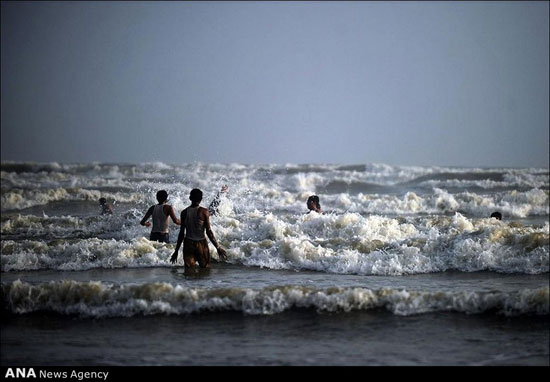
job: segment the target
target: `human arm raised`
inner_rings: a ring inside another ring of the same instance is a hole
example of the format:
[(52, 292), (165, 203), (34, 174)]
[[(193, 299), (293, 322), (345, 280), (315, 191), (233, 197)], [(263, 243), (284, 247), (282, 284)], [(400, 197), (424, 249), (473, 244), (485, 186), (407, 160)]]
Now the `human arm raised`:
[(220, 198), (221, 194), (226, 192), (229, 186), (225, 185), (224, 185), (210, 204), (208, 208), (210, 215), (214, 216), (218, 211), (217, 207), (220, 203)]

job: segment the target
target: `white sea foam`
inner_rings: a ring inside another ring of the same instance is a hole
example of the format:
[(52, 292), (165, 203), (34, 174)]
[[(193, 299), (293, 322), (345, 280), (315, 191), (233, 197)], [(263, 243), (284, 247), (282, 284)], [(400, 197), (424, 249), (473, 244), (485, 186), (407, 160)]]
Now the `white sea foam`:
[(306, 269), (334, 273), (393, 275), (438, 272), (453, 270), (469, 272), (487, 270), (509, 273), (546, 273), (549, 268), (549, 224), (537, 228), (500, 222), (494, 219), (479, 219), (471, 220), (457, 213), (453, 218), (420, 219), (413, 221), (376, 216), (363, 217), (359, 214), (321, 215), (311, 213), (298, 218), (294, 223), (275, 218), (272, 214), (251, 216), (246, 224), (241, 223), (236, 230), (221, 221), (218, 229), (222, 242), (229, 250), (229, 260), (249, 265), (283, 269)]
[(472, 314), (494, 312), (508, 316), (521, 315), (549, 315), (549, 287), (509, 292), (474, 292), (470, 291), (440, 292), (427, 292), (385, 288), (377, 290), (353, 287), (321, 289), (299, 286), (276, 286), (259, 289), (241, 288), (192, 288), (166, 283), (114, 284), (97, 281), (84, 282), (70, 281), (58, 281), (34, 285), (17, 280), (9, 284), (2, 284), (2, 299), (6, 310), (11, 313), (20, 314), (42, 311), (89, 317), (128, 317), (138, 315), (173, 314), (177, 315), (217, 311), (236, 311), (251, 315), (268, 315), (280, 313), (292, 309), (313, 309), (319, 312), (349, 312), (353, 310), (370, 310), (383, 309), (398, 315), (411, 315), (435, 312), (458, 312)]
[[(255, 211), (245, 215), (245, 220), (222, 215), (213, 219), (213, 228), (220, 243), (227, 249), (229, 262), (278, 269), (303, 269), (334, 273), (377, 275), (395, 275), (440, 272), (451, 270), (470, 272), (485, 270), (507, 273), (541, 274), (549, 271), (549, 223), (536, 227), (487, 219), (469, 219), (458, 213), (451, 217), (400, 219), (374, 215), (366, 217), (356, 213), (288, 216)], [(41, 232), (49, 232), (51, 239), (21, 240), (2, 240), (2, 271), (15, 271), (45, 269), (78, 270), (95, 268), (167, 266), (175, 244), (152, 243), (143, 236), (146, 230), (135, 222), (131, 225), (115, 224), (121, 232), (113, 228), (105, 233), (105, 226), (113, 224), (107, 219), (90, 218), (85, 225), (81, 219), (69, 217), (54, 218), (22, 217), (2, 222), (2, 232), (14, 235), (21, 229), (36, 236)], [(80, 226), (89, 236), (68, 239), (61, 238), (66, 231), (82, 235)], [(101, 239), (88, 233), (104, 232)], [(212, 257), (217, 258), (216, 251), (211, 247)]]
[[(413, 274), (455, 270), (470, 272), (481, 270), (535, 274), (548, 272), (549, 262), (548, 224), (523, 226), (513, 219), (549, 217), (548, 169), (464, 169), (433, 167), (391, 166), (383, 164), (349, 165), (276, 165), (206, 164), (200, 163), (173, 165), (160, 162), (133, 165), (34, 163), (2, 162), (2, 190), (1, 201), (2, 271), (36, 269), (83, 269), (122, 266), (134, 267), (167, 265), (172, 244), (162, 247), (147, 245), (148, 250), (135, 256), (120, 255), (134, 251), (150, 232), (138, 224), (149, 206), (156, 203), (155, 194), (158, 189), (166, 189), (177, 214), (189, 204), (188, 193), (191, 188), (198, 187), (204, 190), (203, 205), (208, 205), (223, 184), (229, 184), (229, 191), (222, 201), (212, 222), (217, 239), (228, 249), (229, 261), (241, 264), (284, 269), (306, 269), (334, 273), (389, 275)], [(314, 193), (319, 194), (325, 214), (304, 214), (306, 197)], [(97, 199), (104, 197), (115, 204), (115, 214), (107, 217), (97, 216)], [(486, 219), (496, 209), (504, 215), (504, 220)], [(177, 235), (177, 226), (171, 225), (172, 243)], [(474, 192), (467, 189), (473, 184), (484, 190)], [(77, 207), (88, 212), (78, 213), (70, 209)], [(436, 187), (452, 185), (459, 190)], [(72, 205), (64, 206), (63, 201), (71, 201)]]
[(97, 190), (92, 190), (77, 188), (58, 188), (54, 189), (34, 189), (30, 190), (24, 189), (13, 189), (1, 195), (2, 210), (20, 210), (39, 205), (44, 205), (52, 202), (77, 200), (82, 201), (91, 200), (97, 202), (102, 196), (109, 199), (128, 203), (133, 202), (135, 203), (140, 202), (144, 199), (144, 195), (140, 193), (128, 192), (109, 192)]
[[(205, 191), (205, 200), (211, 200), (222, 184), (229, 184), (232, 196), (240, 199), (240, 207), (262, 208), (263, 207), (304, 209), (304, 198), (313, 193), (321, 194), (323, 204), (330, 210), (385, 214), (461, 212), (480, 217), (499, 209), (513, 218), (534, 215), (545, 215), (549, 214), (548, 199), (549, 177), (547, 169), (456, 169), (433, 167), (411, 167), (376, 164), (356, 166), (318, 165), (237, 165), (205, 164), (171, 165), (160, 162), (137, 165), (77, 164), (47, 164), (3, 162), (0, 175), (2, 182), (2, 210), (18, 210), (65, 200), (96, 200), (102, 196), (119, 202), (134, 203), (154, 202), (154, 195), (157, 189), (166, 189), (172, 198), (182, 201), (180, 208), (187, 204), (188, 190), (197, 186)], [(467, 192), (472, 185), (488, 190), (487, 194)], [(450, 193), (445, 189), (450, 187), (463, 191)], [(494, 187), (499, 192), (491, 192)]]
[(170, 265), (169, 258), (173, 252), (173, 246), (148, 240), (143, 237), (129, 241), (110, 239), (110, 240), (94, 238), (81, 240), (53, 240), (48, 242), (44, 241), (26, 240), (17, 241), (5, 240), (1, 242), (2, 253), (1, 260), (2, 272), (13, 271), (51, 269), (70, 271), (83, 270), (94, 268), (113, 268), (166, 266)]

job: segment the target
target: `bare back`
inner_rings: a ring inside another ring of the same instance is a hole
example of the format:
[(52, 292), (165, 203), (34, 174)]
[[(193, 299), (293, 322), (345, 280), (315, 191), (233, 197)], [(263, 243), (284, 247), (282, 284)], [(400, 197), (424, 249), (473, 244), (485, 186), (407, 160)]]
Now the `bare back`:
[(185, 211), (185, 237), (194, 241), (198, 241), (206, 239), (205, 232), (206, 227), (205, 222), (206, 219), (202, 210), (200, 210), (205, 208), (199, 206), (195, 207), (190, 206)]

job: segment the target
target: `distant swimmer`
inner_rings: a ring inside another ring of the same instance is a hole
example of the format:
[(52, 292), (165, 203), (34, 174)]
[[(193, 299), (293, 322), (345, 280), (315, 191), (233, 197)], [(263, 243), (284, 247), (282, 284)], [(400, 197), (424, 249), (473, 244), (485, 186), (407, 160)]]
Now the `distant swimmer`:
[(220, 203), (220, 199), (222, 195), (223, 194), (228, 190), (228, 186), (226, 185), (225, 184), (217, 194), (213, 201), (211, 203), (208, 208), (208, 210), (211, 216), (212, 216), (216, 215), (219, 211), (218, 212), (218, 207)]
[(307, 212), (309, 213), (312, 211), (314, 211), (318, 213), (322, 213), (319, 197), (316, 195), (311, 195), (307, 200), (307, 208), (311, 211)]
[(496, 218), (498, 220), (502, 220), (502, 215), (501, 213), (497, 211), (498, 212), (494, 212), (489, 216), (492, 218)]
[(190, 195), (191, 205), (182, 211), (180, 217), (181, 225), (175, 250), (170, 260), (172, 264), (177, 261), (178, 253), (183, 241), (184, 244), (183, 255), (185, 268), (194, 268), (197, 262), (201, 268), (210, 268), (210, 254), (208, 244), (205, 236), (205, 232), (208, 237), (216, 249), (221, 259), (226, 261), (226, 252), (217, 242), (210, 225), (210, 214), (207, 208), (200, 207), (200, 203), (203, 195), (201, 189), (192, 189)]
[(113, 214), (113, 209), (111, 205), (112, 204), (108, 204), (106, 199), (102, 197), (102, 198), (99, 199), (99, 204), (100, 204), (102, 208), (101, 213), (102, 215), (109, 214)]
[(155, 241), (169, 243), (169, 217), (177, 225), (181, 224), (180, 220), (176, 217), (175, 212), (172, 206), (167, 204), (168, 194), (164, 189), (157, 192), (156, 196), (158, 204), (150, 207), (141, 221), (140, 225), (148, 227), (152, 224), (147, 220), (152, 217), (153, 224), (150, 236), (150, 240)]

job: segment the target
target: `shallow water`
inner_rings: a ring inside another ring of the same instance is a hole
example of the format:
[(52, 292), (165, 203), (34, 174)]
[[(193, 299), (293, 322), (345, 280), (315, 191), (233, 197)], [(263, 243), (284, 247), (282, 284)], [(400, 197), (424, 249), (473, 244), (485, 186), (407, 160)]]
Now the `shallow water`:
[(308, 311), (293, 311), (273, 316), (244, 316), (238, 313), (215, 313), (187, 316), (158, 316), (93, 320), (39, 314), (2, 318), (2, 365), (174, 365), (367, 365), (548, 365), (548, 318), (508, 318), (496, 316), (471, 316), (443, 313), (404, 317), (398, 317), (385, 312), (363, 312), (320, 314)]
[[(181, 305), (205, 304), (207, 299), (175, 300), (159, 294), (132, 296), (140, 300), (141, 310), (123, 305), (130, 296), (125, 296), (109, 314), (100, 314), (97, 308), (109, 303), (94, 304), (83, 292), (73, 290), (79, 303), (88, 306), (71, 313), (53, 314), (55, 299), (24, 315), (4, 311), (2, 315), (2, 365), (335, 365), (549, 365), (548, 275), (516, 275), (481, 272), (470, 273), (452, 272), (406, 276), (375, 276), (339, 275), (305, 271), (274, 270), (226, 264), (214, 264), (210, 271), (185, 272), (183, 268), (96, 269), (76, 272), (41, 271), (4, 273), (2, 283), (10, 285), (17, 280), (36, 286), (54, 284), (66, 280), (79, 283), (100, 282), (107, 285), (155, 286), (161, 289), (167, 285), (179, 286), (185, 290), (229, 291), (233, 288), (246, 288), (255, 291), (287, 285), (325, 291), (334, 288), (354, 288), (420, 291), (437, 296), (444, 293), (479, 295), (496, 291), (512, 294), (519, 290), (547, 290), (539, 306), (544, 314), (535, 313), (537, 309), (508, 315), (497, 306), (483, 307), (483, 298), (462, 309), (440, 306), (433, 312), (423, 312), (422, 299), (414, 303), (411, 311), (392, 311), (392, 306), (350, 307), (340, 301), (331, 308), (320, 304), (290, 306), (280, 311), (267, 301), (258, 301), (255, 310), (240, 300), (241, 305), (222, 306), (218, 303), (199, 309), (158, 311), (146, 309), (148, 297), (151, 305), (161, 300), (168, 304)], [(65, 294), (60, 304), (66, 308), (76, 303)], [(433, 301), (425, 303), (434, 308)]]
[[(2, 312), (1, 365), (302, 365), (549, 365), (549, 169), (481, 169), (391, 166), (376, 164), (348, 166), (335, 165), (141, 164), (2, 163), (1, 270)], [(195, 186), (204, 189), (206, 206), (223, 184), (229, 184), (229, 192), (222, 197), (218, 214), (212, 218), (213, 231), (228, 252), (228, 263), (219, 263), (214, 248), (212, 269), (187, 273), (180, 265), (169, 264), (178, 228), (171, 224), (171, 244), (149, 242), (147, 229), (138, 224), (159, 189), (167, 189), (170, 202), (178, 212), (187, 206), (187, 192)], [(325, 214), (305, 213), (305, 199), (314, 193), (319, 195)], [(114, 206), (114, 216), (99, 216), (98, 197), (106, 197)], [(503, 221), (487, 218), (494, 209), (503, 212)]]

